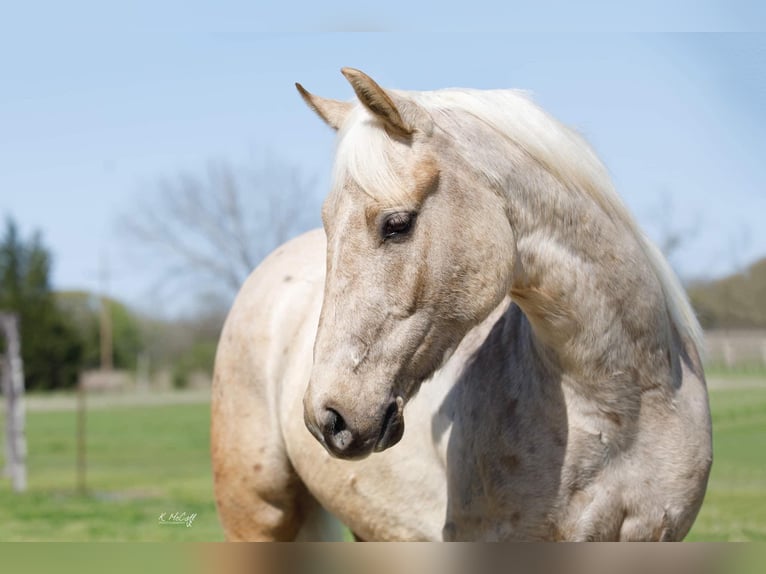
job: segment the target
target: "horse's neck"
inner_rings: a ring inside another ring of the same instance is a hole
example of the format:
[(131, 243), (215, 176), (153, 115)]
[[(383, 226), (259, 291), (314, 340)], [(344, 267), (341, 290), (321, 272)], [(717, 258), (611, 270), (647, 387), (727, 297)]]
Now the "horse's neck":
[[(537, 166), (533, 176), (522, 182), (516, 180), (509, 191), (509, 217), (516, 236), (517, 258), (511, 295), (529, 320), (539, 351), (565, 376), (584, 385), (602, 384), (606, 380), (638, 378), (636, 366), (667, 371), (671, 331), (661, 286), (638, 241), (622, 222), (614, 220), (585, 195), (566, 190), (558, 180)], [(646, 383), (657, 377), (652, 373), (647, 373)]]

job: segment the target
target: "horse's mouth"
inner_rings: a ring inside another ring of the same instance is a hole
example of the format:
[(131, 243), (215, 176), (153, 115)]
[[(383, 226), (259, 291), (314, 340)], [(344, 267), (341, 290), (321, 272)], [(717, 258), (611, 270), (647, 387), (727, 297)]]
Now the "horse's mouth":
[(401, 440), (404, 432), (404, 424), (403, 411), (404, 401), (399, 395), (395, 402), (391, 404), (386, 412), (379, 437), (373, 448), (373, 452), (380, 452), (393, 446)]

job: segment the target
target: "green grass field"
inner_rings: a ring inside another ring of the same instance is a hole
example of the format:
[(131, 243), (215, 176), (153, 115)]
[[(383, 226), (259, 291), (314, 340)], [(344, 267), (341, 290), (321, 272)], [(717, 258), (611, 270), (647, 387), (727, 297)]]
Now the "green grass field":
[[(214, 506), (208, 451), (209, 407), (205, 404), (181, 404), (160, 406), (128, 406), (95, 408), (88, 413), (88, 491), (85, 495), (76, 493), (76, 416), (73, 410), (27, 413), (29, 491), (21, 496), (11, 492), (7, 479), (0, 482), (0, 540), (113, 541), (215, 541), (223, 539)], [(766, 540), (766, 388), (711, 391), (711, 400), (714, 416), (715, 459), (706, 500), (688, 540), (703, 541)], [(158, 523), (161, 513), (184, 512), (197, 515), (190, 527)]]
[(711, 408), (713, 414), (714, 460), (706, 498), (696, 522), (687, 540), (698, 541), (766, 541), (766, 387), (745, 389), (715, 390), (710, 392)]
[[(223, 541), (212, 495), (212, 482), (209, 458), (209, 406), (205, 404), (105, 408), (89, 410), (87, 421), (88, 469), (86, 494), (78, 494), (76, 488), (76, 415), (75, 411), (29, 412), (27, 418), (29, 491), (22, 495), (12, 493), (7, 480), (0, 486), (0, 540), (113, 541)], [(160, 514), (176, 512), (197, 513), (191, 526), (159, 524)]]

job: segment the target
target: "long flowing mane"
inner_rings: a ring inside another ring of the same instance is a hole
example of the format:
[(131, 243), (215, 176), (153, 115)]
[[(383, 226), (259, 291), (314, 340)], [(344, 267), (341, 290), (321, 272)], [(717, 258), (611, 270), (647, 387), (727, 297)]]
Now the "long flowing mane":
[[(660, 251), (640, 228), (615, 190), (607, 170), (590, 146), (580, 135), (551, 117), (534, 103), (525, 92), (517, 90), (491, 90), (448, 89), (428, 92), (400, 92), (437, 117), (441, 111), (461, 112), (483, 123), (517, 145), (543, 166), (570, 191), (588, 196), (612, 219), (621, 223), (636, 239), (660, 282), (670, 317), (679, 333), (694, 344), (699, 354), (703, 354), (704, 347), (702, 330), (680, 282)], [(345, 174), (355, 179), (367, 193), (373, 195), (383, 189), (387, 200), (404, 201), (407, 191), (397, 167), (394, 143), (385, 130), (376, 129), (376, 121), (360, 104), (350, 115), (339, 133), (335, 172), (335, 180)]]

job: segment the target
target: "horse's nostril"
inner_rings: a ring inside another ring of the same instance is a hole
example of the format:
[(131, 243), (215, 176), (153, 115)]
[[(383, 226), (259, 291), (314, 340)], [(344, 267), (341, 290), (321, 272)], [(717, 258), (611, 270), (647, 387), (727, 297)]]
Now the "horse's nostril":
[(336, 410), (329, 407), (325, 409), (325, 415), (323, 421), (323, 433), (325, 442), (328, 447), (337, 454), (346, 453), (351, 448), (354, 441), (354, 437), (345, 420), (341, 414)]
[(345, 421), (341, 415), (334, 409), (328, 408), (327, 410), (329, 415), (327, 420), (329, 424), (331, 434), (336, 434), (346, 429), (346, 425)]

